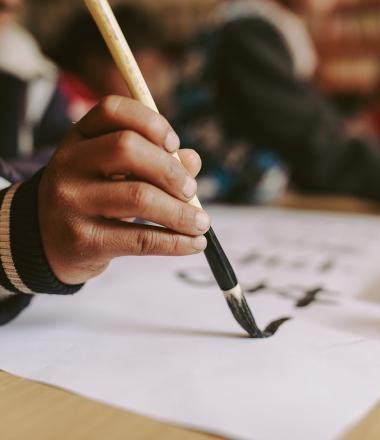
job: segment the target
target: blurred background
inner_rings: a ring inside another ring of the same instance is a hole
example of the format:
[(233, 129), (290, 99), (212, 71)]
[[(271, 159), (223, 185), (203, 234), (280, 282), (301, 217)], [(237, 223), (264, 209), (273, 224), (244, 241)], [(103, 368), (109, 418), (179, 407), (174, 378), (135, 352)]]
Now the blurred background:
[[(312, 33), (320, 58), (320, 80), (327, 91), (336, 94), (363, 94), (373, 92), (379, 82), (380, 64), (380, 0), (315, 0), (315, 11), (305, 15), (305, 19)], [(140, 0), (139, 5), (156, 15), (163, 25), (169, 39), (187, 41), (204, 24), (213, 8), (222, 1), (215, 0)], [(43, 48), (47, 49), (59, 35), (68, 19), (75, 14), (78, 9), (83, 8), (83, 2), (76, 0), (29, 0), (23, 19), (26, 25), (37, 38)], [(137, 3), (129, 0), (110, 0), (111, 5)]]
[[(380, 112), (380, 0), (140, 0), (136, 11), (136, 2), (125, 0), (109, 2), (117, 8), (117, 14), (162, 112), (172, 121), (185, 143), (199, 149), (204, 160), (204, 170), (201, 180), (201, 195), (204, 199), (242, 203), (270, 203), (290, 189), (308, 193), (355, 196), (376, 201), (380, 201), (380, 161), (379, 154)], [(59, 70), (57, 89), (68, 105), (65, 122), (78, 120), (100, 97), (110, 93), (129, 94), (124, 84), (105, 55), (105, 50), (91, 26), (81, 0), (0, 0), (3, 13), (10, 4), (16, 5), (12, 21), (19, 21), (37, 42), (44, 56), (53, 61)], [(9, 133), (0, 137), (1, 155), (13, 160), (18, 155), (32, 154), (58, 143), (69, 123), (62, 123), (56, 135), (42, 135), (43, 142), (29, 141), (29, 147), (18, 146), (9, 149)], [(48, 127), (58, 126), (56, 113)], [(3, 109), (8, 106), (3, 95)], [(9, 90), (7, 82), (0, 85)]]

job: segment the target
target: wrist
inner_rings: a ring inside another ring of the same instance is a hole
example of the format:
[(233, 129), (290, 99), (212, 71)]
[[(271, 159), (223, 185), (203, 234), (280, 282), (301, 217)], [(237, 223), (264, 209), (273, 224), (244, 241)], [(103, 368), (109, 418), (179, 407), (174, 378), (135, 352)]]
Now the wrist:
[(44, 252), (40, 233), (38, 213), (38, 193), (42, 170), (30, 180), (18, 185), (13, 186), (6, 190), (2, 201), (0, 215), (0, 227), (1, 231), (0, 242), (0, 255), (1, 261), (3, 285), (9, 292), (28, 294), (37, 293), (72, 294), (80, 289), (80, 285), (71, 286), (60, 282), (55, 276), (51, 269)]

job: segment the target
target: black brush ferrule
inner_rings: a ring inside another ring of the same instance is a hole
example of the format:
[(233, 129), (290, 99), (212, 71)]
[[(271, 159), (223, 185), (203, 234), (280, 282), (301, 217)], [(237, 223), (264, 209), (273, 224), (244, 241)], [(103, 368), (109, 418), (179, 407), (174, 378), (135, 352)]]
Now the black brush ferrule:
[(212, 228), (205, 234), (208, 243), (206, 250), (204, 251), (208, 262), (214, 276), (219, 286), (222, 291), (228, 291), (236, 287), (238, 283), (236, 276), (230, 263)]

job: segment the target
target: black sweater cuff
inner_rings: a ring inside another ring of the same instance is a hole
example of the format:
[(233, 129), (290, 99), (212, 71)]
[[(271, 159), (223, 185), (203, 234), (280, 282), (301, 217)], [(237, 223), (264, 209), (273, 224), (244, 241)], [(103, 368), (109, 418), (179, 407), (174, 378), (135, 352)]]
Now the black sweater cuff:
[[(9, 213), (9, 245), (11, 252), (11, 259), (16, 273), (15, 277), (9, 274), (9, 269), (2, 264), (0, 270), (0, 283), (8, 292), (29, 294), (40, 293), (63, 295), (75, 294), (83, 285), (67, 285), (62, 283), (57, 279), (49, 266), (44, 252), (39, 228), (38, 207), (38, 199), (39, 185), (43, 169), (31, 179), (23, 183), (17, 188), (11, 201)], [(2, 205), (9, 189), (1, 193), (0, 201)], [(8, 215), (2, 211), (0, 215)], [(2, 235), (6, 231), (2, 230)]]

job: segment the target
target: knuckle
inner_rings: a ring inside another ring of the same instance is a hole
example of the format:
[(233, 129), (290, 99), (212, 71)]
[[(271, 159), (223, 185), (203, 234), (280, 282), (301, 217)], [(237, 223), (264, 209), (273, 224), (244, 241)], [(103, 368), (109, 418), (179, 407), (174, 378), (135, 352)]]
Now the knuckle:
[(167, 234), (161, 237), (160, 242), (155, 244), (156, 253), (163, 255), (173, 256), (177, 256), (186, 254), (186, 250), (184, 249), (182, 240), (181, 236), (173, 234)]
[(72, 243), (73, 250), (74, 254), (80, 257), (85, 257), (88, 253), (89, 250), (94, 251), (94, 244), (96, 243), (93, 232), (93, 228), (89, 228), (85, 222), (80, 218), (74, 217), (71, 221), (69, 228), (70, 232), (69, 236)]
[(182, 245), (181, 240), (179, 236), (171, 236), (169, 251), (171, 255), (179, 255), (183, 254)]
[(166, 183), (170, 188), (174, 186), (175, 187), (181, 184), (185, 179), (185, 171), (179, 162), (179, 161), (169, 156), (170, 160), (167, 165), (165, 174), (164, 176)]
[(186, 230), (189, 228), (189, 223), (188, 208), (187, 206), (183, 204), (179, 204), (177, 211), (177, 214), (174, 218), (174, 229), (179, 231)]
[(153, 253), (157, 253), (159, 245), (158, 241), (159, 241), (153, 231), (143, 230), (145, 231), (141, 231), (137, 234), (136, 241), (136, 249), (138, 255), (149, 255)]
[(87, 235), (85, 232), (83, 225), (76, 219), (69, 225), (70, 234), (70, 238), (73, 244), (75, 250), (80, 250), (80, 252), (84, 252), (83, 251), (87, 246)]
[(134, 207), (136, 211), (136, 214), (143, 216), (147, 213), (149, 207), (153, 205), (153, 200), (154, 196), (147, 186), (142, 183), (134, 183), (130, 185), (129, 196), (129, 201), (130, 205)]
[(128, 159), (130, 159), (133, 154), (133, 150), (135, 145), (137, 141), (137, 134), (131, 131), (121, 131), (123, 132), (118, 133), (117, 138), (115, 145), (116, 153), (119, 155)]
[(103, 98), (102, 98), (98, 105), (102, 116), (108, 119), (112, 118), (116, 114), (122, 98), (117, 96), (108, 96)]
[(56, 184), (52, 189), (52, 198), (58, 206), (62, 207), (71, 211), (74, 209), (75, 210), (78, 205), (78, 185), (71, 185), (64, 181)]
[(153, 112), (152, 113), (147, 122), (149, 128), (154, 137), (158, 137), (163, 138), (165, 135), (169, 127), (168, 123), (163, 116), (160, 115)]

